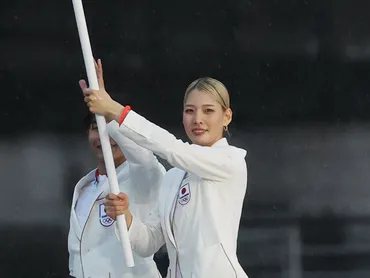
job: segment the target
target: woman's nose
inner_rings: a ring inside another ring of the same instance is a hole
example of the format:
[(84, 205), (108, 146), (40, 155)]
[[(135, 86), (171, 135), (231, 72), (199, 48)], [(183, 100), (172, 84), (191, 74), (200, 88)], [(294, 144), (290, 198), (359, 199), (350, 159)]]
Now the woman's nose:
[(200, 112), (196, 112), (194, 115), (194, 119), (193, 119), (195, 124), (199, 124), (203, 122), (203, 114)]

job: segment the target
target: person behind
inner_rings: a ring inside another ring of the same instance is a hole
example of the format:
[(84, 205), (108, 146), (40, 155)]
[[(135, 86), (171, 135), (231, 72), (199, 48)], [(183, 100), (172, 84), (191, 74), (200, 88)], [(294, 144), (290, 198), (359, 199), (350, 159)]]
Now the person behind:
[(119, 123), (119, 132), (141, 146), (154, 152), (175, 167), (168, 171), (160, 188), (157, 205), (144, 222), (131, 208), (131, 198), (130, 193), (110, 194), (106, 197), (105, 208), (108, 215), (114, 219), (118, 215), (125, 214), (129, 235), (133, 250), (143, 257), (154, 254), (165, 242), (170, 262), (166, 277), (187, 278), (218, 278), (247, 277), (237, 258), (237, 238), (243, 203), (247, 186), (247, 169), (245, 159), (246, 151), (230, 145), (223, 135), (232, 119), (228, 92), (225, 86), (219, 81), (209, 77), (196, 80), (190, 84), (185, 93), (183, 109), (183, 123), (186, 133), (192, 144), (185, 143), (167, 131), (154, 124), (133, 111), (128, 105), (124, 106), (113, 100), (103, 88), (97, 90), (83, 89), (84, 99), (92, 113), (107, 116), (107, 120)]
[[(78, 182), (74, 191), (70, 216), (70, 229), (68, 237), (69, 263), (70, 276), (80, 278), (101, 278), (148, 278), (161, 277), (151, 254), (141, 257), (133, 252), (135, 266), (131, 268), (126, 267), (123, 258), (123, 251), (122, 246), (115, 233), (115, 220), (111, 218), (105, 213), (103, 201), (105, 197), (110, 191), (97, 125), (94, 115), (90, 112), (87, 118), (88, 142), (97, 159), (97, 168), (91, 171)], [(110, 137), (110, 142), (120, 190), (130, 195), (130, 208), (139, 219), (144, 219), (155, 206), (159, 187), (165, 173), (165, 169), (150, 150), (141, 147), (120, 133), (118, 123), (112, 121), (107, 126)], [(104, 87), (102, 67), (97, 67), (99, 85)], [(86, 82), (81, 80), (80, 85), (82, 90), (87, 88)]]

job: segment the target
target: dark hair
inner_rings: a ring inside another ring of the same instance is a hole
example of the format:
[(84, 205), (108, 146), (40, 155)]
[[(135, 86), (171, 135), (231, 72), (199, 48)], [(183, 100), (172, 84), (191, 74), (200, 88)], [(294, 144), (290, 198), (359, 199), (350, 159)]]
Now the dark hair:
[(86, 130), (89, 130), (91, 125), (91, 124), (95, 123), (96, 119), (95, 120), (95, 115), (91, 112), (88, 110), (88, 112), (85, 118), (84, 119), (84, 126)]

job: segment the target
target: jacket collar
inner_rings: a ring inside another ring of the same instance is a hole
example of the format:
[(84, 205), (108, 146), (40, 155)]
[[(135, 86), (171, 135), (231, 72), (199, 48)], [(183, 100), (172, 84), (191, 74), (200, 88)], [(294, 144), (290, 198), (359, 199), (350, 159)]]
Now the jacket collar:
[[(95, 184), (99, 183), (99, 177), (102, 176), (99, 172), (98, 168), (96, 168), (90, 172), (87, 176), (87, 178), (89, 181), (90, 182), (94, 180), (95, 178)], [(117, 174), (121, 172), (121, 170), (127, 166), (128, 164), (127, 160), (126, 160), (116, 168), (116, 172)], [(91, 175), (94, 173), (94, 176)], [(107, 176), (106, 174), (103, 175)]]
[(227, 139), (224, 137), (214, 143), (211, 147), (223, 146), (227, 146), (229, 145)]

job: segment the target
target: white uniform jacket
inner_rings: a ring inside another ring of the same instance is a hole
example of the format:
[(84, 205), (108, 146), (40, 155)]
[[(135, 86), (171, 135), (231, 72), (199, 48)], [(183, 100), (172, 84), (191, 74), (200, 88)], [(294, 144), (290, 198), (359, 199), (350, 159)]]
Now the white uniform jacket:
[[(101, 188), (96, 194), (95, 202), (91, 204), (90, 214), (85, 225), (80, 225), (76, 216), (75, 207), (81, 188), (95, 180), (95, 169), (81, 179), (75, 187), (71, 209), (70, 222), (70, 229), (68, 238), (69, 262), (70, 275), (79, 278), (155, 278), (161, 277), (151, 254), (144, 258), (134, 254), (135, 267), (131, 268), (124, 267), (122, 246), (115, 233), (115, 222), (104, 213), (104, 198), (110, 191), (108, 178), (104, 183)], [(156, 204), (159, 188), (166, 170), (158, 161), (152, 152), (139, 146), (118, 132), (118, 124), (113, 120), (107, 127), (110, 135), (117, 143), (126, 157), (126, 161), (116, 169), (118, 181), (121, 192), (125, 192), (131, 197), (130, 204), (138, 218), (146, 217)]]
[[(162, 183), (156, 208), (144, 222), (133, 212), (133, 221), (129, 231), (130, 240), (134, 251), (143, 257), (154, 254), (165, 242), (170, 261), (167, 277), (172, 278), (178, 278), (179, 269), (183, 278), (243, 278), (248, 277), (238, 261), (236, 253), (238, 232), (244, 198), (246, 193), (247, 183), (246, 151), (228, 144), (227, 140), (223, 138), (210, 147), (189, 144), (176, 139), (172, 134), (148, 121), (131, 110), (120, 127), (120, 132), (141, 146), (154, 152), (175, 167), (167, 172)], [(176, 208), (182, 214), (178, 214), (177, 229), (177, 239), (174, 234), (172, 225)]]

